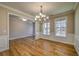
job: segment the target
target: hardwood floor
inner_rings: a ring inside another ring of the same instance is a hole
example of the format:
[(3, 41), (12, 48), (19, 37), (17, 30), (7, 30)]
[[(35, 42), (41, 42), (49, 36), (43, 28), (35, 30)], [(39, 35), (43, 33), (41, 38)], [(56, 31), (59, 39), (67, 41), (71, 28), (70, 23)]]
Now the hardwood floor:
[(62, 44), (64, 43), (55, 42), (43, 39), (34, 40), (32, 37), (27, 37), (29, 38), (23, 38), (10, 41), (10, 50), (4, 51), (5, 52), (0, 52), (1, 57), (2, 55), (7, 56), (76, 56), (77, 54), (73, 46), (72, 45)]

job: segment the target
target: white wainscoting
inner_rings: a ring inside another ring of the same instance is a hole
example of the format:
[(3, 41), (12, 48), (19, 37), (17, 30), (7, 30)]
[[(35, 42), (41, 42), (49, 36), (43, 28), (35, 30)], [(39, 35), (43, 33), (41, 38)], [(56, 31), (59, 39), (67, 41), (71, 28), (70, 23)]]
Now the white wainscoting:
[(74, 45), (76, 50), (79, 56), (79, 36), (76, 35), (75, 37), (75, 41)]
[(9, 36), (5, 35), (0, 35), (0, 52), (3, 51), (10, 49), (9, 48)]
[[(70, 33), (67, 35), (67, 37), (64, 38), (64, 37), (56, 37), (54, 33), (51, 33), (50, 35), (45, 35), (41, 33), (36, 34), (36, 39), (42, 38), (53, 41), (62, 42), (63, 43), (74, 45), (74, 34), (71, 34)], [(39, 35), (38, 35), (39, 34)]]
[(9, 40), (12, 40), (21, 38), (33, 36), (33, 34), (31, 34), (24, 36), (20, 36), (10, 37)]

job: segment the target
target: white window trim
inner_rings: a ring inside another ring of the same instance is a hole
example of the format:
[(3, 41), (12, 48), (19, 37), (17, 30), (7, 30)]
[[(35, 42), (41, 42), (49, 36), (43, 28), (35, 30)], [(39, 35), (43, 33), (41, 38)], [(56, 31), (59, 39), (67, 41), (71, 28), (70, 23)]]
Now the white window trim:
[[(46, 22), (49, 23), (49, 33), (48, 34), (44, 33), (44, 27), (43, 28), (43, 34), (46, 35), (50, 35), (50, 22)], [(44, 26), (44, 24), (42, 25)]]
[[(60, 17), (56, 18), (54, 24), (55, 22), (54, 30), (55, 28), (55, 36), (58, 37), (65, 37), (63, 38), (67, 37), (67, 16), (62, 16), (64, 17)], [(58, 20), (62, 19), (65, 18), (66, 22), (66, 30), (65, 28), (66, 32), (66, 36), (56, 36), (56, 21), (60, 21)]]

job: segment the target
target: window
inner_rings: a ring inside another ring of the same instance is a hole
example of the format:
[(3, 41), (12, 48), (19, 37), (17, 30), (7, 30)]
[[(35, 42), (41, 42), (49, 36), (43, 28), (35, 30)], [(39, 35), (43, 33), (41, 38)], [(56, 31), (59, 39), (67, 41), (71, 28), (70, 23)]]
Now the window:
[(57, 18), (55, 22), (55, 35), (58, 36), (66, 37), (66, 33), (67, 21), (67, 17), (60, 17), (62, 18)]
[(44, 23), (43, 26), (43, 34), (48, 35), (50, 34), (50, 23)]

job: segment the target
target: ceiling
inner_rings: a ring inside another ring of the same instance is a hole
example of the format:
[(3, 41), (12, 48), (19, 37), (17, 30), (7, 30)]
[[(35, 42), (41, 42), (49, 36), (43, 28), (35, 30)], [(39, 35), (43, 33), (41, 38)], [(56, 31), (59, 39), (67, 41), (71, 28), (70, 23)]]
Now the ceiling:
[(2, 2), (0, 3), (8, 6), (19, 10), (25, 13), (29, 13), (29, 14), (34, 16), (38, 14), (40, 10), (40, 5), (44, 6), (43, 7), (43, 12), (47, 15), (52, 15), (64, 12), (71, 10), (73, 10), (73, 9), (75, 2)]

